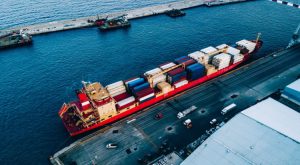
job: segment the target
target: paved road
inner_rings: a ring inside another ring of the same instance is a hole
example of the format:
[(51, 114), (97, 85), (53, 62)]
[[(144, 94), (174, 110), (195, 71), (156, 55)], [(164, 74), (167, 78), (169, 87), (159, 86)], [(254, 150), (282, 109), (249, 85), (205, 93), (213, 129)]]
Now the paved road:
[[(280, 52), (273, 56), (271, 55), (259, 60), (252, 64), (206, 83), (146, 110), (114, 124), (114, 127), (102, 133), (98, 133), (82, 142), (79, 141), (80, 145), (60, 155), (59, 158), (64, 164), (69, 164), (75, 161), (79, 164), (138, 164), (138, 159), (152, 159), (162, 153), (174, 150), (179, 151), (205, 133), (205, 131), (212, 127), (208, 122), (215, 117), (219, 122), (227, 120), (242, 110), (254, 104), (258, 101), (268, 96), (296, 79), (300, 72), (300, 46), (287, 51)], [(175, 116), (179, 112), (193, 105), (199, 108), (196, 111), (179, 120)], [(224, 116), (219, 113), (221, 109), (234, 101), (238, 106), (235, 110), (229, 113)], [(188, 118), (192, 119), (193, 127), (188, 129), (181, 123)], [(105, 148), (105, 144), (113, 142), (119, 144), (118, 148), (109, 150)], [(158, 121), (154, 119), (155, 113), (162, 112), (164, 117)], [(125, 121), (132, 119), (137, 119), (129, 124)], [(232, 97), (235, 93), (236, 97)]]

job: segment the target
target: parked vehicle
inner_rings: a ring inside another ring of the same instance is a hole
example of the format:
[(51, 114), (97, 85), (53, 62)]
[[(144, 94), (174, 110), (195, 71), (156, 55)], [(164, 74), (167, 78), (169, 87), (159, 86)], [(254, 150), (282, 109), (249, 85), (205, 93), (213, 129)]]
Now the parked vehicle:
[(234, 103), (231, 104), (222, 109), (221, 114), (224, 115), (230, 111), (230, 110), (234, 109), (237, 105)]
[(211, 120), (210, 123), (212, 125), (216, 123), (217, 122), (217, 118), (216, 120), (215, 118)]
[(110, 143), (106, 145), (107, 150), (108, 149), (112, 149), (117, 148), (117, 144), (113, 143)]
[(188, 128), (191, 128), (192, 127), (192, 123), (191, 119), (186, 119), (188, 120), (185, 120), (183, 124)]
[(160, 112), (155, 115), (155, 119), (159, 120), (159, 119), (163, 118), (163, 114)]
[(181, 118), (186, 116), (188, 114), (192, 112), (197, 109), (197, 107), (193, 105), (194, 106), (192, 106), (189, 108), (183, 111), (178, 113), (177, 116), (178, 119), (182, 119)]

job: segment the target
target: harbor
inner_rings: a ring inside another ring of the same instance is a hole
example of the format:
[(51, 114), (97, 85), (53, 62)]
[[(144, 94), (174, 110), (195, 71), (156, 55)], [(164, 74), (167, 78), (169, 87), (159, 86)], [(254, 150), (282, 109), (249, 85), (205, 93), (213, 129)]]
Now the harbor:
[[(100, 130), (76, 142), (54, 154), (50, 159), (51, 163), (55, 165), (72, 164), (122, 164), (146, 164), (157, 157), (173, 152), (178, 153), (180, 157), (185, 158), (196, 146), (190, 144), (200, 137), (204, 138), (207, 131), (211, 131), (212, 127), (208, 122), (215, 117), (219, 123), (225, 122), (240, 111), (250, 106), (271, 95), (297, 79), (300, 67), (299, 63), (300, 59), (298, 55), (300, 51), (300, 47), (297, 46), (292, 48), (267, 55), (263, 58), (246, 65), (237, 70), (208, 82), (184, 93), (134, 115), (129, 118), (120, 121), (102, 130)], [(197, 106), (197, 110), (188, 116), (193, 122), (193, 127), (188, 129), (181, 123), (185, 120), (176, 118), (176, 114), (181, 111), (191, 106)], [(226, 105), (234, 102), (239, 107), (231, 113), (225, 115), (221, 115), (220, 110)], [(104, 146), (108, 143), (117, 143), (119, 148), (113, 149), (108, 149)], [(161, 113), (165, 116), (161, 120), (154, 119), (156, 113)], [(109, 159), (114, 155), (114, 159)]]
[(92, 20), (94, 21), (100, 18), (112, 18), (117, 17), (122, 15), (126, 15), (126, 18), (130, 20), (135, 19), (152, 16), (156, 15), (163, 14), (167, 11), (174, 9), (178, 9), (183, 10), (203, 6), (209, 6), (209, 7), (228, 4), (232, 3), (245, 2), (249, 0), (218, 0), (214, 1), (198, 0), (186, 0), (165, 4), (146, 7), (125, 11), (112, 13), (108, 13), (94, 16), (79, 18), (68, 20), (55, 21), (46, 23), (32, 25), (21, 27), (17, 27), (10, 30), (21, 30), (25, 33), (27, 33), (31, 35), (35, 35), (54, 32), (82, 28), (95, 26), (93, 22), (89, 22)]
[[(14, 164), (49, 164), (49, 155), (53, 156), (53, 162), (66, 164), (74, 162), (92, 164), (101, 160), (106, 163), (112, 155), (120, 155), (119, 160), (124, 160), (127, 156), (130, 162), (139, 162), (156, 158), (157, 148), (164, 147), (159, 154), (174, 150), (184, 156), (194, 150), (192, 143), (195, 139), (207, 137), (206, 131), (212, 128), (209, 123), (214, 118), (220, 121), (230, 118), (244, 107), (251, 105), (264, 95), (260, 90), (273, 92), (273, 87), (280, 88), (294, 79), (299, 68), (292, 67), (300, 60), (291, 54), (299, 51), (290, 51), (289, 56), (279, 57), (289, 51), (285, 50), (271, 57), (270, 53), (286, 47), (300, 19), (298, 11), (290, 10), (268, 1), (251, 1), (251, 2), (215, 7), (196, 7), (183, 10), (187, 15), (174, 19), (162, 14), (141, 19), (130, 20), (132, 27), (108, 32), (101, 32), (98, 27), (81, 28), (33, 36), (33, 44), (12, 49), (1, 50), (0, 54), (1, 67), (0, 92), (2, 93), (0, 123), (2, 127), (0, 146), (0, 162), (5, 165)], [(72, 101), (77, 98), (75, 91), (82, 88), (81, 82), (101, 82), (105, 86), (114, 82), (141, 75), (165, 62), (172, 61), (177, 58), (210, 46), (215, 47), (223, 43), (233, 45), (238, 41), (245, 39), (254, 40), (258, 32), (262, 33), (263, 46), (250, 60), (251, 62), (265, 57), (277, 59), (274, 63), (267, 62), (261, 65), (256, 65), (259, 69), (253, 69), (250, 65), (199, 86), (172, 99), (167, 100), (150, 108), (132, 115), (116, 123), (71, 138), (58, 114), (63, 103)], [(41, 3), (17, 3), (13, 5), (4, 0), (9, 10), (3, 9), (1, 27), (22, 27), (60, 20), (70, 20), (100, 13), (113, 13), (125, 10), (129, 11), (147, 6), (155, 6), (170, 2), (155, 1), (139, 2), (132, 0), (127, 1), (121, 4), (117, 2), (101, 2), (92, 0), (88, 2), (73, 1), (62, 5), (58, 2), (48, 1)], [(183, 124), (183, 120), (178, 120), (176, 116), (178, 112), (190, 108), (193, 104), (198, 108), (187, 117), (192, 120), (193, 128), (187, 129)], [(231, 100), (236, 100), (238, 109), (223, 118), (220, 114), (220, 109)], [(106, 144), (115, 142), (114, 139), (120, 139), (120, 150), (106, 149)], [(278, 80), (278, 85), (258, 85), (262, 82), (273, 84), (274, 80)], [(248, 67), (252, 69), (244, 75), (239, 71)], [(159, 120), (154, 119), (160, 111), (163, 117)], [(131, 142), (130, 138), (138, 140), (136, 144)], [(181, 152), (181, 148), (187, 148), (186, 152)], [(202, 116), (201, 121), (197, 122), (198, 116)], [(286, 76), (284, 70), (291, 74)], [(134, 136), (128, 133), (133, 131)], [(187, 137), (181, 134), (187, 133)], [(79, 152), (76, 156), (76, 148)], [(74, 148), (68, 146), (73, 144)], [(277, 62), (278, 67), (274, 66)]]

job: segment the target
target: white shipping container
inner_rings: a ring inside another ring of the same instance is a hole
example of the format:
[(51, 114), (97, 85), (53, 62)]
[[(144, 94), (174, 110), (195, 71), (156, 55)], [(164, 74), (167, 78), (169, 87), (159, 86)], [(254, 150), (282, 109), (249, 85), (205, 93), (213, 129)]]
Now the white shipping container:
[(151, 70), (150, 70), (144, 73), (145, 77), (146, 76), (152, 75), (152, 76), (162, 71), (160, 68), (156, 68)]
[(229, 46), (227, 49), (227, 53), (229, 54), (236, 55), (240, 54), (240, 50)]
[(189, 83), (188, 82), (187, 80), (182, 80), (184, 81), (181, 81), (177, 83), (174, 84), (175, 88), (178, 88)]
[(113, 83), (106, 86), (107, 90), (108, 89), (114, 88), (119, 86), (124, 85), (123, 81), (119, 81), (114, 83)]
[(218, 68), (218, 70), (222, 69), (228, 66), (229, 66), (231, 58), (231, 56), (225, 53), (221, 53), (221, 54), (214, 56), (212, 63), (212, 64)]
[(119, 86), (115, 88), (112, 88), (106, 89), (110, 92), (117, 91), (122, 89), (126, 89), (124, 85), (120, 86)]
[(123, 90), (121, 91), (109, 93), (112, 97), (125, 93), (126, 93), (126, 90)]
[(154, 93), (150, 93), (152, 94), (149, 94), (145, 96), (140, 98), (139, 101), (141, 101), (141, 102), (154, 96)]
[(216, 48), (220, 50), (226, 48), (224, 47), (228, 47), (228, 45), (227, 44), (222, 44), (216, 47)]
[(203, 61), (205, 54), (199, 51), (195, 51), (197, 52), (190, 53), (188, 56), (199, 62), (199, 61)]
[(165, 70), (170, 68), (176, 65), (175, 63), (171, 62), (162, 66), (160, 66), (160, 69)]
[(131, 97), (129, 97), (118, 102), (117, 103), (120, 107), (133, 102), (135, 101), (135, 99), (132, 95)]
[(209, 54), (217, 51), (217, 49), (211, 46), (208, 47), (203, 49), (201, 49), (201, 53), (202, 52), (206, 54)]
[(250, 41), (243, 39), (245, 40), (242, 40), (235, 43), (240, 46), (245, 47), (249, 50), (250, 53), (253, 52), (256, 46), (256, 43)]

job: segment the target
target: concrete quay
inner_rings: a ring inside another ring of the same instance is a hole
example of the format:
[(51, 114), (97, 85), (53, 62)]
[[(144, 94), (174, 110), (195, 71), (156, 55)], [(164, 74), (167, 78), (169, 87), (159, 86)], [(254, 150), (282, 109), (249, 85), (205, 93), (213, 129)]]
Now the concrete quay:
[(123, 15), (125, 14), (128, 19), (135, 19), (140, 18), (162, 14), (169, 10), (174, 9), (180, 9), (182, 10), (201, 6), (206, 5), (204, 6), (209, 6), (222, 5), (231, 3), (244, 2), (250, 0), (185, 0), (181, 1), (165, 4), (134, 9), (125, 11), (111, 13), (107, 13), (96, 16), (92, 16), (79, 18), (68, 20), (55, 21), (51, 22), (32, 25), (21, 27), (15, 27), (10, 30), (18, 30), (22, 29), (23, 31), (32, 35), (36, 35), (46, 33), (61, 31), (73, 29), (90, 27), (95, 25), (87, 20), (96, 20), (97, 17), (102, 18), (107, 18), (105, 17), (111, 18)]

